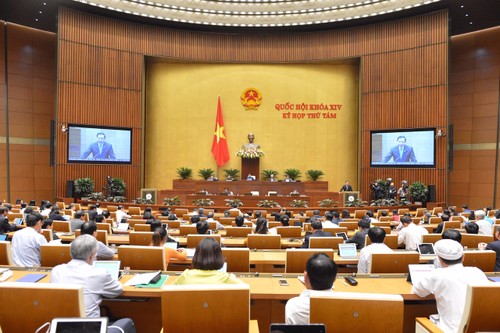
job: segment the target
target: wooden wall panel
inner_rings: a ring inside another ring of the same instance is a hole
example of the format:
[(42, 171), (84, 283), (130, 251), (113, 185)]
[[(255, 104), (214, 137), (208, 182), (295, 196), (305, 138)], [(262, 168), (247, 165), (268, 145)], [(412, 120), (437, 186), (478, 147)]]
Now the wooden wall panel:
[(488, 206), (500, 207), (500, 188), (498, 180), (500, 176), (500, 169), (494, 164), (499, 153), (496, 146), (500, 95), (500, 47), (498, 41), (500, 37), (500, 27), (453, 37), (451, 41), (450, 88), (450, 121), (455, 126), (454, 170), (449, 173), (450, 187), (450, 203), (456, 205), (468, 204), (470, 208), (476, 208)]
[[(447, 126), (447, 95), (448, 15), (446, 11), (394, 21), (349, 29), (306, 33), (228, 34), (185, 31), (109, 19), (62, 8), (59, 17), (59, 72), (58, 124), (73, 122), (96, 123), (134, 127), (134, 162), (131, 166), (90, 166), (65, 164), (65, 137), (58, 134), (57, 181), (57, 195), (62, 196), (66, 179), (85, 176), (99, 179), (111, 172), (113, 176), (123, 175), (129, 185), (128, 198), (137, 196), (140, 186), (140, 144), (135, 142), (140, 136), (142, 108), (139, 102), (142, 89), (143, 56), (149, 55), (169, 58), (175, 60), (190, 60), (204, 62), (283, 63), (309, 61), (326, 61), (342, 58), (361, 57), (361, 125), (360, 174), (363, 193), (367, 194), (369, 181), (392, 176), (396, 180), (420, 181), (438, 186), (438, 201), (446, 201), (446, 147), (444, 143), (437, 143), (437, 169), (406, 169), (370, 168), (367, 151), (369, 131), (374, 128), (378, 129)], [(115, 100), (131, 101), (117, 107)], [(103, 112), (94, 112), (99, 103)], [(126, 116), (110, 119), (111, 115), (122, 115)]]
[[(2, 28), (0, 39), (0, 77), (0, 135), (2, 142), (0, 169), (1, 174), (0, 199), (13, 201), (20, 197), (26, 200), (35, 199), (39, 201), (43, 199), (53, 200), (54, 196), (54, 172), (50, 164), (50, 122), (54, 114), (56, 78), (55, 74), (56, 66), (56, 34), (41, 31), (13, 24), (1, 24)], [(6, 93), (6, 81), (8, 85), (8, 97)], [(7, 31), (7, 42), (3, 39)], [(7, 73), (5, 73), (5, 60), (7, 64)], [(8, 110), (6, 106), (6, 98), (8, 98)], [(7, 50), (7, 59), (4, 55)]]

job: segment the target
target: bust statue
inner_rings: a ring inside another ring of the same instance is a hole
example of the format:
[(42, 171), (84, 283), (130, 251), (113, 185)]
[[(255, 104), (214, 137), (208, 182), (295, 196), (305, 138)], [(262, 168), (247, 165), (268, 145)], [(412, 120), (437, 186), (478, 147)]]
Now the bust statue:
[(249, 143), (244, 144), (242, 147), (242, 149), (257, 149), (261, 146), (255, 143), (254, 142), (254, 135), (253, 133), (249, 133), (248, 135), (248, 139)]

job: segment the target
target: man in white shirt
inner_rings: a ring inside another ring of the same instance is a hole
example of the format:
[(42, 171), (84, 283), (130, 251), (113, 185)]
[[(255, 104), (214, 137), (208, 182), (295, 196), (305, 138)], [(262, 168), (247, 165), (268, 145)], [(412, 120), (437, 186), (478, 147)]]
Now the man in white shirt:
[(413, 223), (411, 217), (407, 216), (403, 216), (401, 219), (402, 226), (403, 226), (398, 235), (398, 244), (405, 244), (405, 249), (415, 251), (417, 248), (418, 244), (422, 243), (422, 237), (424, 234), (428, 234), (428, 231), (424, 228)]
[(286, 324), (301, 325), (306, 325), (310, 323), (310, 298), (311, 294), (322, 294), (327, 295), (332, 293), (333, 284), (337, 274), (337, 266), (325, 253), (315, 253), (308, 259), (304, 273), (304, 280), (306, 288), (300, 295), (289, 300), (286, 305), (285, 310), (285, 314)]
[(339, 227), (337, 224), (333, 223), (333, 219), (334, 215), (330, 212), (328, 212), (330, 211), (326, 212), (324, 217), (325, 219), (326, 220), (322, 222), (322, 227), (325, 228), (337, 228)]
[(14, 233), (12, 240), (12, 252), (14, 264), (18, 266), (32, 267), (41, 265), (40, 254), (40, 245), (48, 243), (41, 233), (43, 217), (37, 213), (26, 215), (26, 225), (27, 227)]
[(373, 227), (368, 230), (368, 236), (371, 242), (371, 244), (361, 249), (357, 269), (358, 267), (357, 273), (370, 273), (371, 269), (371, 253), (390, 253), (394, 251), (387, 246), (387, 245), (383, 243), (385, 238), (386, 234), (385, 230), (379, 227)]
[[(282, 215), (279, 220), (279, 221), (281, 224), (280, 228), (281, 227), (289, 227), (289, 219), (287, 215)], [(269, 234), (277, 235), (278, 234), (277, 229), (277, 227), (272, 227), (274, 228), (269, 229)]]
[(479, 229), (479, 234), (484, 235), (493, 235), (493, 228), (491, 224), (486, 220), (485, 219), (486, 213), (482, 210), (475, 210), (474, 214), (476, 218), (476, 224), (478, 225)]
[(214, 219), (214, 214), (213, 212), (209, 212), (207, 215), (207, 222), (215, 222), (216, 224), (216, 230), (223, 230), (224, 228), (224, 226), (218, 221)]
[(122, 222), (123, 219), (129, 219), (132, 217), (126, 213), (123, 209), (124, 209), (124, 207), (123, 205), (119, 205), (116, 212), (116, 222), (117, 224)]
[(436, 242), (434, 246), (436, 254), (440, 263), (443, 268), (438, 268), (434, 270), (420, 280), (414, 282), (412, 291), (419, 296), (424, 297), (430, 294), (434, 294), (439, 316), (439, 320), (432, 320), (445, 332), (457, 332), (462, 318), (464, 309), (468, 283), (482, 283), (488, 281), (484, 273), (476, 267), (464, 267), (462, 263), (463, 259), (463, 248), (460, 243), (450, 239), (443, 239)]
[[(81, 235), (72, 242), (70, 250), (72, 259), (69, 263), (56, 266), (51, 270), (51, 283), (67, 283), (81, 285), (84, 289), (84, 301), (86, 312), (86, 316), (93, 318), (101, 316), (99, 307), (102, 301), (102, 297), (114, 298), (122, 294), (123, 288), (119, 281), (113, 278), (105, 269), (92, 267), (97, 254), (98, 244), (96, 239), (89, 235)], [(130, 333), (135, 333), (134, 323), (129, 319), (120, 319), (112, 325), (122, 327), (123, 332)]]

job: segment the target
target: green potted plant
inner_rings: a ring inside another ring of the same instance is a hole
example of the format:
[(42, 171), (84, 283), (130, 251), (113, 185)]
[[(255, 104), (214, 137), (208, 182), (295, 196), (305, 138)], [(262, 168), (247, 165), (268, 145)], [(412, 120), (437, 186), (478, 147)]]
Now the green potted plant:
[(240, 175), (238, 175), (240, 171), (237, 169), (224, 169), (225, 176), (227, 180), (238, 180), (239, 176)]
[(418, 181), (413, 183), (409, 186), (410, 195), (411, 199), (412, 202), (417, 203), (417, 202), (424, 203), (426, 200), (427, 192), (427, 188), (425, 184), (421, 182)]
[(276, 178), (279, 173), (278, 172), (278, 171), (270, 169), (266, 169), (261, 172), (262, 178), (265, 180), (269, 180), (272, 174)]
[(94, 192), (94, 181), (90, 178), (79, 178), (75, 180), (75, 191), (77, 195), (81, 198), (88, 197), (90, 194)]
[(289, 178), (293, 180), (296, 180), (301, 177), (301, 171), (298, 169), (292, 168), (288, 168), (283, 172), (286, 176), (287, 174)]
[(306, 174), (311, 181), (316, 181), (325, 174), (324, 173), (324, 172), (320, 170), (319, 170), (310, 169), (306, 171)]
[(110, 186), (110, 195), (114, 197), (117, 196), (123, 196), (125, 193), (126, 185), (123, 179), (119, 178), (112, 178)]
[(198, 171), (198, 175), (204, 179), (205, 180), (206, 180), (211, 177), (214, 173), (214, 170), (210, 168), (205, 168), (207, 169), (201, 169)]
[(106, 201), (106, 198), (102, 192), (95, 192), (88, 195), (89, 200), (94, 201)]
[(176, 171), (180, 179), (190, 179), (192, 176), (192, 169), (187, 167), (180, 167), (176, 169)]

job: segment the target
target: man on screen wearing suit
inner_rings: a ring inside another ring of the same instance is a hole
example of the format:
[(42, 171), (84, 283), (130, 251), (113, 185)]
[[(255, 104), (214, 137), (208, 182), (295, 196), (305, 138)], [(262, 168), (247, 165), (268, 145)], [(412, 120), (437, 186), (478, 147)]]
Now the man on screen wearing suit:
[(383, 158), (383, 163), (387, 163), (392, 158), (394, 163), (413, 162), (417, 162), (413, 148), (407, 145), (406, 144), (406, 136), (399, 136), (397, 139), (398, 145), (392, 148), (387, 155)]
[(102, 160), (107, 159), (116, 159), (113, 149), (112, 145), (105, 141), (106, 137), (105, 133), (100, 132), (96, 134), (97, 141), (89, 146), (81, 155), (81, 159), (86, 159), (91, 153), (93, 158), (94, 159), (98, 159)]

